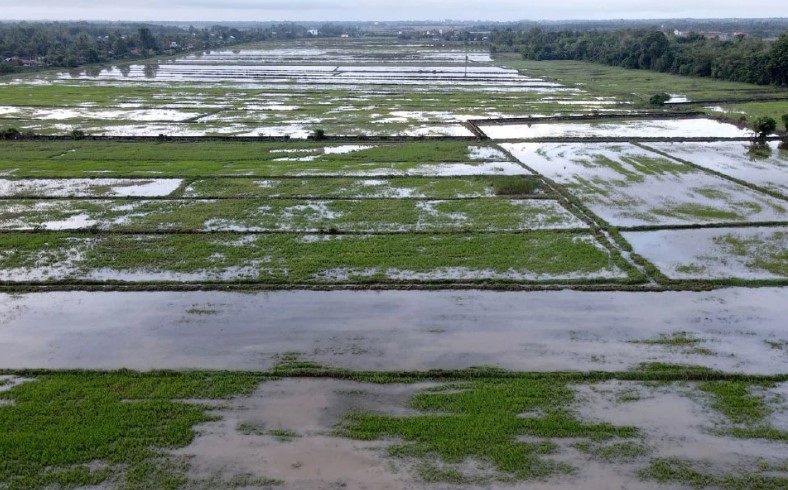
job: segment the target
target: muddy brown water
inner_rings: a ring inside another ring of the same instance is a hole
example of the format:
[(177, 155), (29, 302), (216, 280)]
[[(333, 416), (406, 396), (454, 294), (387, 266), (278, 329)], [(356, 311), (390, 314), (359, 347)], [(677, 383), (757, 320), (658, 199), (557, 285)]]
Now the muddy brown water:
[[(283, 489), (475, 489), (654, 489), (656, 483), (642, 480), (636, 475), (653, 458), (679, 457), (697, 461), (714, 472), (746, 471), (762, 462), (779, 464), (784, 443), (736, 439), (714, 433), (716, 417), (708, 408), (709, 403), (689, 384), (651, 385), (635, 382), (613, 381), (573, 386), (577, 400), (571, 410), (583, 421), (637, 426), (641, 435), (627, 442), (645, 447), (643, 455), (622, 461), (597, 459), (575, 447), (586, 439), (553, 438), (558, 450), (543, 458), (575, 467), (572, 473), (555, 475), (546, 480), (526, 481), (506, 484), (497, 482), (491, 465), (471, 458), (453, 467), (467, 475), (480, 478), (484, 483), (459, 485), (423, 481), (418, 475), (419, 460), (387, 456), (386, 449), (401, 441), (394, 439), (360, 441), (337, 437), (333, 432), (349, 411), (369, 411), (396, 416), (406, 416), (420, 413), (408, 407), (407, 398), (432, 384), (384, 385), (325, 379), (285, 379), (262, 383), (252, 395), (231, 400), (214, 410), (219, 419), (197, 426), (198, 435), (190, 445), (173, 451), (173, 456), (189, 458), (189, 476), (197, 480), (247, 475), (281, 480)], [(273, 436), (271, 430), (285, 431), (293, 436), (284, 439)], [(536, 442), (545, 440), (537, 437), (526, 436), (520, 439)], [(622, 402), (620, 394), (638, 395)], [(687, 488), (681, 485), (663, 485), (658, 488)], [(254, 431), (238, 430), (245, 426), (255, 427)], [(779, 417), (786, 419), (784, 410)]]
[[(325, 292), (303, 291), (257, 293), (179, 292), (57, 292), (0, 296), (0, 369), (42, 368), (135, 369), (175, 369), (186, 368), (254, 370), (271, 368), (280, 353), (301, 352), (303, 357), (330, 366), (377, 370), (401, 370), (450, 369), (484, 365), (527, 371), (583, 370), (624, 370), (648, 361), (703, 365), (727, 371), (755, 373), (783, 373), (788, 366), (786, 352), (767, 343), (787, 340), (788, 288), (730, 289), (707, 292), (585, 292), (571, 291), (513, 292), (341, 291)], [(691, 348), (631, 343), (684, 331), (701, 340), (696, 346), (712, 352), (698, 353)]]

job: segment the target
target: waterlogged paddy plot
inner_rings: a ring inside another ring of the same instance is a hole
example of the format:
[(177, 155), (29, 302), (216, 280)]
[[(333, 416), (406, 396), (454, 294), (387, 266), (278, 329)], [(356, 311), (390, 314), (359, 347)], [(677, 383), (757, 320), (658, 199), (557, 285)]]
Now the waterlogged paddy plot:
[(736, 223), (781, 222), (788, 221), (788, 202), (776, 198), (633, 144), (545, 143), (513, 143), (502, 145), (525, 164), (539, 173), (563, 185), (596, 214), (612, 225), (621, 227), (683, 225), (714, 223)]
[(755, 228), (731, 228), (688, 230), (663, 230), (634, 233), (624, 233), (625, 239), (631, 243), (635, 251), (654, 263), (665, 275), (672, 279), (743, 279), (748, 280), (781, 279), (788, 277), (788, 227), (757, 227)]
[(460, 122), (472, 119), (543, 114), (567, 114), (585, 110), (610, 111), (628, 104), (609, 97), (593, 97), (578, 89), (520, 74), (517, 70), (495, 67), (488, 53), (443, 45), (348, 40), (344, 43), (336, 40), (304, 43), (302, 49), (270, 44), (240, 50), (208, 53), (146, 64), (78, 70), (74, 72), (9, 79), (0, 85), (0, 122), (43, 134), (62, 134), (78, 127), (91, 135), (186, 136), (213, 135), (307, 137), (314, 129), (323, 128), (333, 135), (473, 136)]
[[(0, 396), (9, 406), (0, 413), (0, 423), (17, 443), (4, 452), (9, 469), (0, 476), (12, 488), (45, 488), (87, 480), (91, 486), (120, 486), (164, 488), (339, 488), (424, 489), (442, 487), (482, 488), (554, 485), (564, 488), (617, 487), (644, 489), (668, 483), (670, 488), (715, 487), (772, 489), (785, 487), (783, 411), (769, 400), (786, 392), (778, 377), (726, 382), (717, 372), (691, 371), (711, 378), (701, 382), (682, 382), (680, 368), (661, 372), (656, 365), (614, 374), (612, 379), (551, 375), (535, 379), (523, 376), (511, 379), (485, 370), (452, 383), (433, 379), (397, 381), (385, 373), (359, 373), (357, 380), (286, 378), (301, 361), (290, 356), (274, 371), (263, 373), (196, 372), (178, 373), (54, 373), (23, 378), (8, 376), (9, 390)], [(85, 443), (64, 454), (58, 436)], [(307, 369), (319, 372), (319, 367), (306, 362)]]
[[(200, 282), (250, 282), (271, 285), (292, 284), (507, 282), (588, 282), (645, 283), (646, 279), (620, 250), (566, 200), (565, 193), (612, 226), (634, 229), (703, 224), (786, 223), (786, 201), (651, 148), (634, 144), (532, 143), (490, 144), (461, 141), (330, 143), (261, 142), (131, 143), (90, 141), (8, 142), (9, 151), (0, 162), (0, 230), (4, 230), (3, 279), (12, 283), (49, 281)], [(742, 274), (732, 268), (724, 278), (783, 279), (779, 246), (768, 259), (777, 263), (769, 274)], [(638, 255), (652, 259), (669, 278), (680, 279), (663, 259), (638, 246), (640, 235), (629, 235)], [(759, 247), (739, 253), (751, 264)], [(720, 274), (695, 274), (696, 278), (717, 280)]]
[(499, 140), (514, 139), (559, 138), (744, 138), (753, 136), (752, 130), (740, 128), (732, 124), (704, 118), (610, 120), (606, 122), (604, 119), (590, 122), (536, 122), (527, 124), (481, 124), (480, 127), (490, 138)]
[(603, 246), (588, 231), (575, 233), (535, 231), (522, 234), (362, 235), (263, 234), (259, 235), (217, 234), (206, 236), (187, 234), (164, 235), (124, 234), (78, 236), (52, 233), (26, 234), (5, 233), (0, 236), (0, 280), (12, 282), (74, 281), (169, 282), (228, 282), (246, 281), (276, 285), (368, 283), (403, 283), (471, 281), (581, 282), (599, 280), (626, 280), (637, 273)]
[(539, 198), (552, 197), (539, 178), (531, 176), (516, 177), (500, 176), (465, 176), (436, 178), (425, 177), (365, 178), (331, 177), (280, 178), (240, 178), (226, 177), (175, 179), (153, 179), (133, 178), (121, 179), (87, 178), (36, 179), (30, 178), (0, 179), (0, 198), (104, 198), (121, 197), (231, 199), (260, 198), (286, 199), (335, 199), (339, 198), (398, 199), (468, 199), (493, 197), (503, 189), (513, 184), (525, 190), (526, 197)]
[[(249, 282), (273, 285), (368, 283), (408, 283), (501, 281), (508, 282), (632, 282), (640, 275), (615, 249), (595, 236), (586, 222), (570, 212), (549, 186), (495, 146), (459, 141), (366, 144), (362, 145), (263, 143), (110, 143), (87, 141), (12, 143), (15, 152), (0, 163), (6, 169), (0, 211), (0, 280), (11, 282)], [(395, 170), (414, 171), (421, 177), (397, 177)], [(143, 177), (156, 167), (163, 178)], [(389, 176), (371, 179), (366, 174)], [(501, 165), (513, 172), (500, 172)]]
[(182, 185), (183, 179), (106, 179), (102, 178), (88, 179), (75, 178), (71, 179), (22, 179), (12, 180), (0, 178), (0, 197), (37, 197), (41, 198), (62, 197), (162, 197), (172, 194)]
[(788, 150), (785, 145), (778, 142), (771, 142), (758, 145), (742, 142), (708, 142), (706, 143), (649, 143), (650, 147), (666, 153), (674, 157), (708, 169), (764, 188), (784, 196), (788, 196)]
[(394, 232), (519, 231), (538, 229), (586, 229), (587, 225), (562, 207), (557, 200), (518, 199), (426, 200), (403, 199), (263, 200), (218, 200), (191, 199), (187, 200), (100, 200), (82, 201), (70, 200), (20, 201), (8, 200), (0, 202), (0, 230), (84, 230), (88, 229), (122, 231), (220, 231), (263, 232), (274, 231), (354, 233)]

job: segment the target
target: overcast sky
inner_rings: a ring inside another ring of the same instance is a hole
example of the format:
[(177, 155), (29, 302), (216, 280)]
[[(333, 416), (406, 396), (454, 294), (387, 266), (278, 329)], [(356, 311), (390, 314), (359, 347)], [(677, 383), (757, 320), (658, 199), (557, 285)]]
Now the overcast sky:
[(779, 0), (616, 0), (601, 2), (590, 0), (564, 0), (553, 2), (539, 0), (225, 0), (0, 0), (0, 19), (99, 20), (246, 21), (291, 20), (300, 21), (361, 20), (414, 20), (453, 19), (457, 20), (588, 19), (655, 18), (788, 17), (788, 2)]

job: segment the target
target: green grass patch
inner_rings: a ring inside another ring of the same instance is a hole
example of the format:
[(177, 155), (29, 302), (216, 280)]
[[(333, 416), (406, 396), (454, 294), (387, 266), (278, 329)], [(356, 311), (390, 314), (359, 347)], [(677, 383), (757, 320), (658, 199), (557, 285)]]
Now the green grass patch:
[(251, 392), (265, 378), (261, 375), (236, 373), (146, 373), (119, 372), (115, 373), (69, 373), (41, 375), (6, 392), (0, 393), (0, 399), (13, 403), (0, 407), (0, 486), (10, 489), (28, 489), (54, 486), (65, 487), (96, 485), (107, 482), (138, 489), (137, 484), (150, 484), (158, 488), (180, 488), (188, 482), (185, 471), (177, 469), (164, 455), (164, 450), (187, 446), (194, 437), (193, 426), (214, 419), (204, 407), (178, 401), (182, 399), (223, 399)]
[(679, 347), (694, 346), (704, 341), (687, 332), (675, 332), (671, 334), (660, 334), (656, 339), (638, 340), (630, 341), (631, 343), (635, 343), (649, 345), (658, 345), (674, 347)]
[(715, 355), (713, 351), (707, 348), (698, 346), (705, 342), (688, 332), (674, 332), (670, 334), (660, 334), (656, 339), (632, 340), (630, 343), (661, 346), (674, 349), (681, 349), (687, 354), (710, 355)]
[[(630, 372), (521, 373), (491, 368), (419, 372), (362, 372), (322, 367), (293, 352), (282, 354), (274, 370), (260, 373), (208, 372), (68, 372), (34, 371), (2, 372), (30, 380), (0, 395), (0, 424), (0, 488), (19, 489), (105, 485), (114, 488), (228, 488), (276, 485), (276, 481), (244, 475), (216, 474), (200, 480), (189, 480), (189, 458), (171, 457), (165, 451), (186, 446), (194, 439), (194, 425), (215, 419), (208, 407), (181, 400), (221, 400), (253, 393), (264, 380), (288, 376), (317, 376), (377, 383), (443, 381), (447, 384), (419, 391), (409, 402), (418, 415), (403, 417), (353, 412), (339, 428), (341, 435), (366, 440), (396, 437), (403, 441), (390, 447), (390, 455), (415, 461), (417, 471), (427, 482), (482, 483), (540, 478), (564, 474), (572, 469), (547, 457), (559, 451), (556, 439), (578, 439), (574, 447), (604, 462), (629, 462), (648, 456), (637, 428), (581, 422), (569, 409), (576, 404), (570, 384), (604, 381), (611, 379), (672, 382), (687, 380), (707, 380), (704, 390), (720, 393), (727, 406), (747, 405), (745, 421), (755, 421), (741, 427), (762, 430), (764, 410), (751, 402), (730, 402), (751, 397), (750, 389), (785, 381), (785, 376), (762, 377), (727, 374), (700, 367), (652, 364)], [(247, 422), (238, 425), (239, 432), (291, 440), (299, 434)], [(645, 476), (669, 479), (687, 469), (656, 460)], [(785, 471), (770, 463), (759, 468), (760, 472)], [(480, 471), (467, 471), (470, 459), (479, 463)]]
[(788, 231), (776, 231), (769, 233), (764, 233), (754, 237), (747, 238), (731, 234), (723, 235), (714, 239), (715, 244), (719, 245), (724, 253), (747, 258), (747, 267), (764, 270), (776, 275), (788, 276)]
[(720, 106), (723, 110), (722, 112), (718, 111), (707, 110), (710, 114), (715, 115), (722, 114), (732, 119), (737, 119), (743, 115), (750, 121), (760, 117), (770, 117), (780, 122), (782, 115), (788, 113), (788, 100), (784, 101), (744, 102), (728, 104), (714, 104), (714, 106)]
[(272, 437), (281, 442), (289, 442), (297, 438), (302, 437), (298, 433), (290, 430), (277, 428), (273, 429), (268, 429), (263, 425), (247, 422), (238, 423), (237, 430), (238, 432), (245, 435), (268, 436)]
[(710, 394), (712, 398), (711, 408), (724, 415), (732, 426), (723, 432), (738, 438), (775, 440), (780, 441), (788, 441), (788, 432), (777, 429), (769, 425), (767, 418), (773, 411), (762, 395), (753, 392), (753, 388), (767, 389), (773, 387), (773, 384), (767, 383), (759, 385), (748, 383), (732, 381), (718, 381), (701, 384), (700, 390)]
[[(409, 404), (423, 414), (409, 417), (397, 417), (368, 413), (351, 413), (339, 431), (342, 436), (363, 440), (373, 440), (389, 437), (402, 438), (405, 442), (401, 445), (395, 445), (391, 452), (395, 455), (415, 457), (428, 462), (437, 456), (443, 464), (457, 465), (470, 458), (490, 465), (504, 478), (523, 480), (546, 477), (568, 469), (564, 466), (542, 457), (557, 451), (551, 438), (586, 438), (592, 440), (635, 437), (638, 433), (636, 428), (615, 426), (608, 424), (588, 424), (575, 419), (567, 409), (573, 398), (572, 392), (565, 384), (541, 380), (511, 380), (473, 381), (458, 391), (424, 391), (414, 396)], [(457, 467), (449, 470), (430, 471), (431, 480), (456, 482), (458, 473)], [(519, 436), (533, 439), (518, 440)]]
[(768, 490), (788, 488), (788, 478), (781, 476), (773, 476), (760, 473), (720, 473), (679, 458), (662, 458), (654, 461), (646, 468), (638, 472), (641, 478), (665, 484), (671, 483), (691, 486), (695, 488), (717, 488), (749, 490)]
[(699, 389), (712, 395), (713, 399), (712, 408), (726, 416), (733, 424), (749, 424), (760, 423), (772, 411), (761, 397), (752, 394), (750, 384), (741, 382), (714, 382), (701, 385)]
[(498, 177), (491, 181), (496, 196), (520, 196), (533, 194), (541, 190), (544, 186), (543, 182), (529, 177)]
[(754, 203), (740, 203), (745, 205), (746, 210), (728, 209), (721, 209), (715, 206), (696, 203), (681, 203), (653, 209), (651, 212), (657, 216), (672, 217), (690, 220), (713, 221), (733, 221), (735, 222), (746, 221), (748, 211), (757, 213), (761, 210), (760, 206)]
[(608, 463), (626, 463), (638, 460), (649, 454), (650, 451), (648, 447), (641, 443), (629, 441), (619, 442), (582, 441), (574, 445), (575, 448), (601, 461)]

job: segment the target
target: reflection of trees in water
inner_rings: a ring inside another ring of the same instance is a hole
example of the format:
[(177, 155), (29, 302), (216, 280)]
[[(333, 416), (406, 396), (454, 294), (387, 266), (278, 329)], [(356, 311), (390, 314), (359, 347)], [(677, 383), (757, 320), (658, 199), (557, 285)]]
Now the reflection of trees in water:
[(748, 148), (747, 152), (750, 160), (766, 159), (770, 158), (772, 154), (772, 150), (770, 145), (766, 142), (762, 141), (754, 141)]
[(95, 78), (99, 77), (103, 69), (99, 66), (90, 66), (85, 68), (85, 74), (90, 77)]
[(156, 78), (158, 72), (160, 68), (159, 63), (146, 63), (144, 66), (144, 76), (147, 78)]
[(68, 71), (69, 76), (72, 78), (78, 78), (82, 75), (82, 71), (79, 69), (72, 69)]
[(118, 68), (120, 72), (123, 77), (128, 77), (130, 73), (131, 69), (131, 65), (120, 65)]

